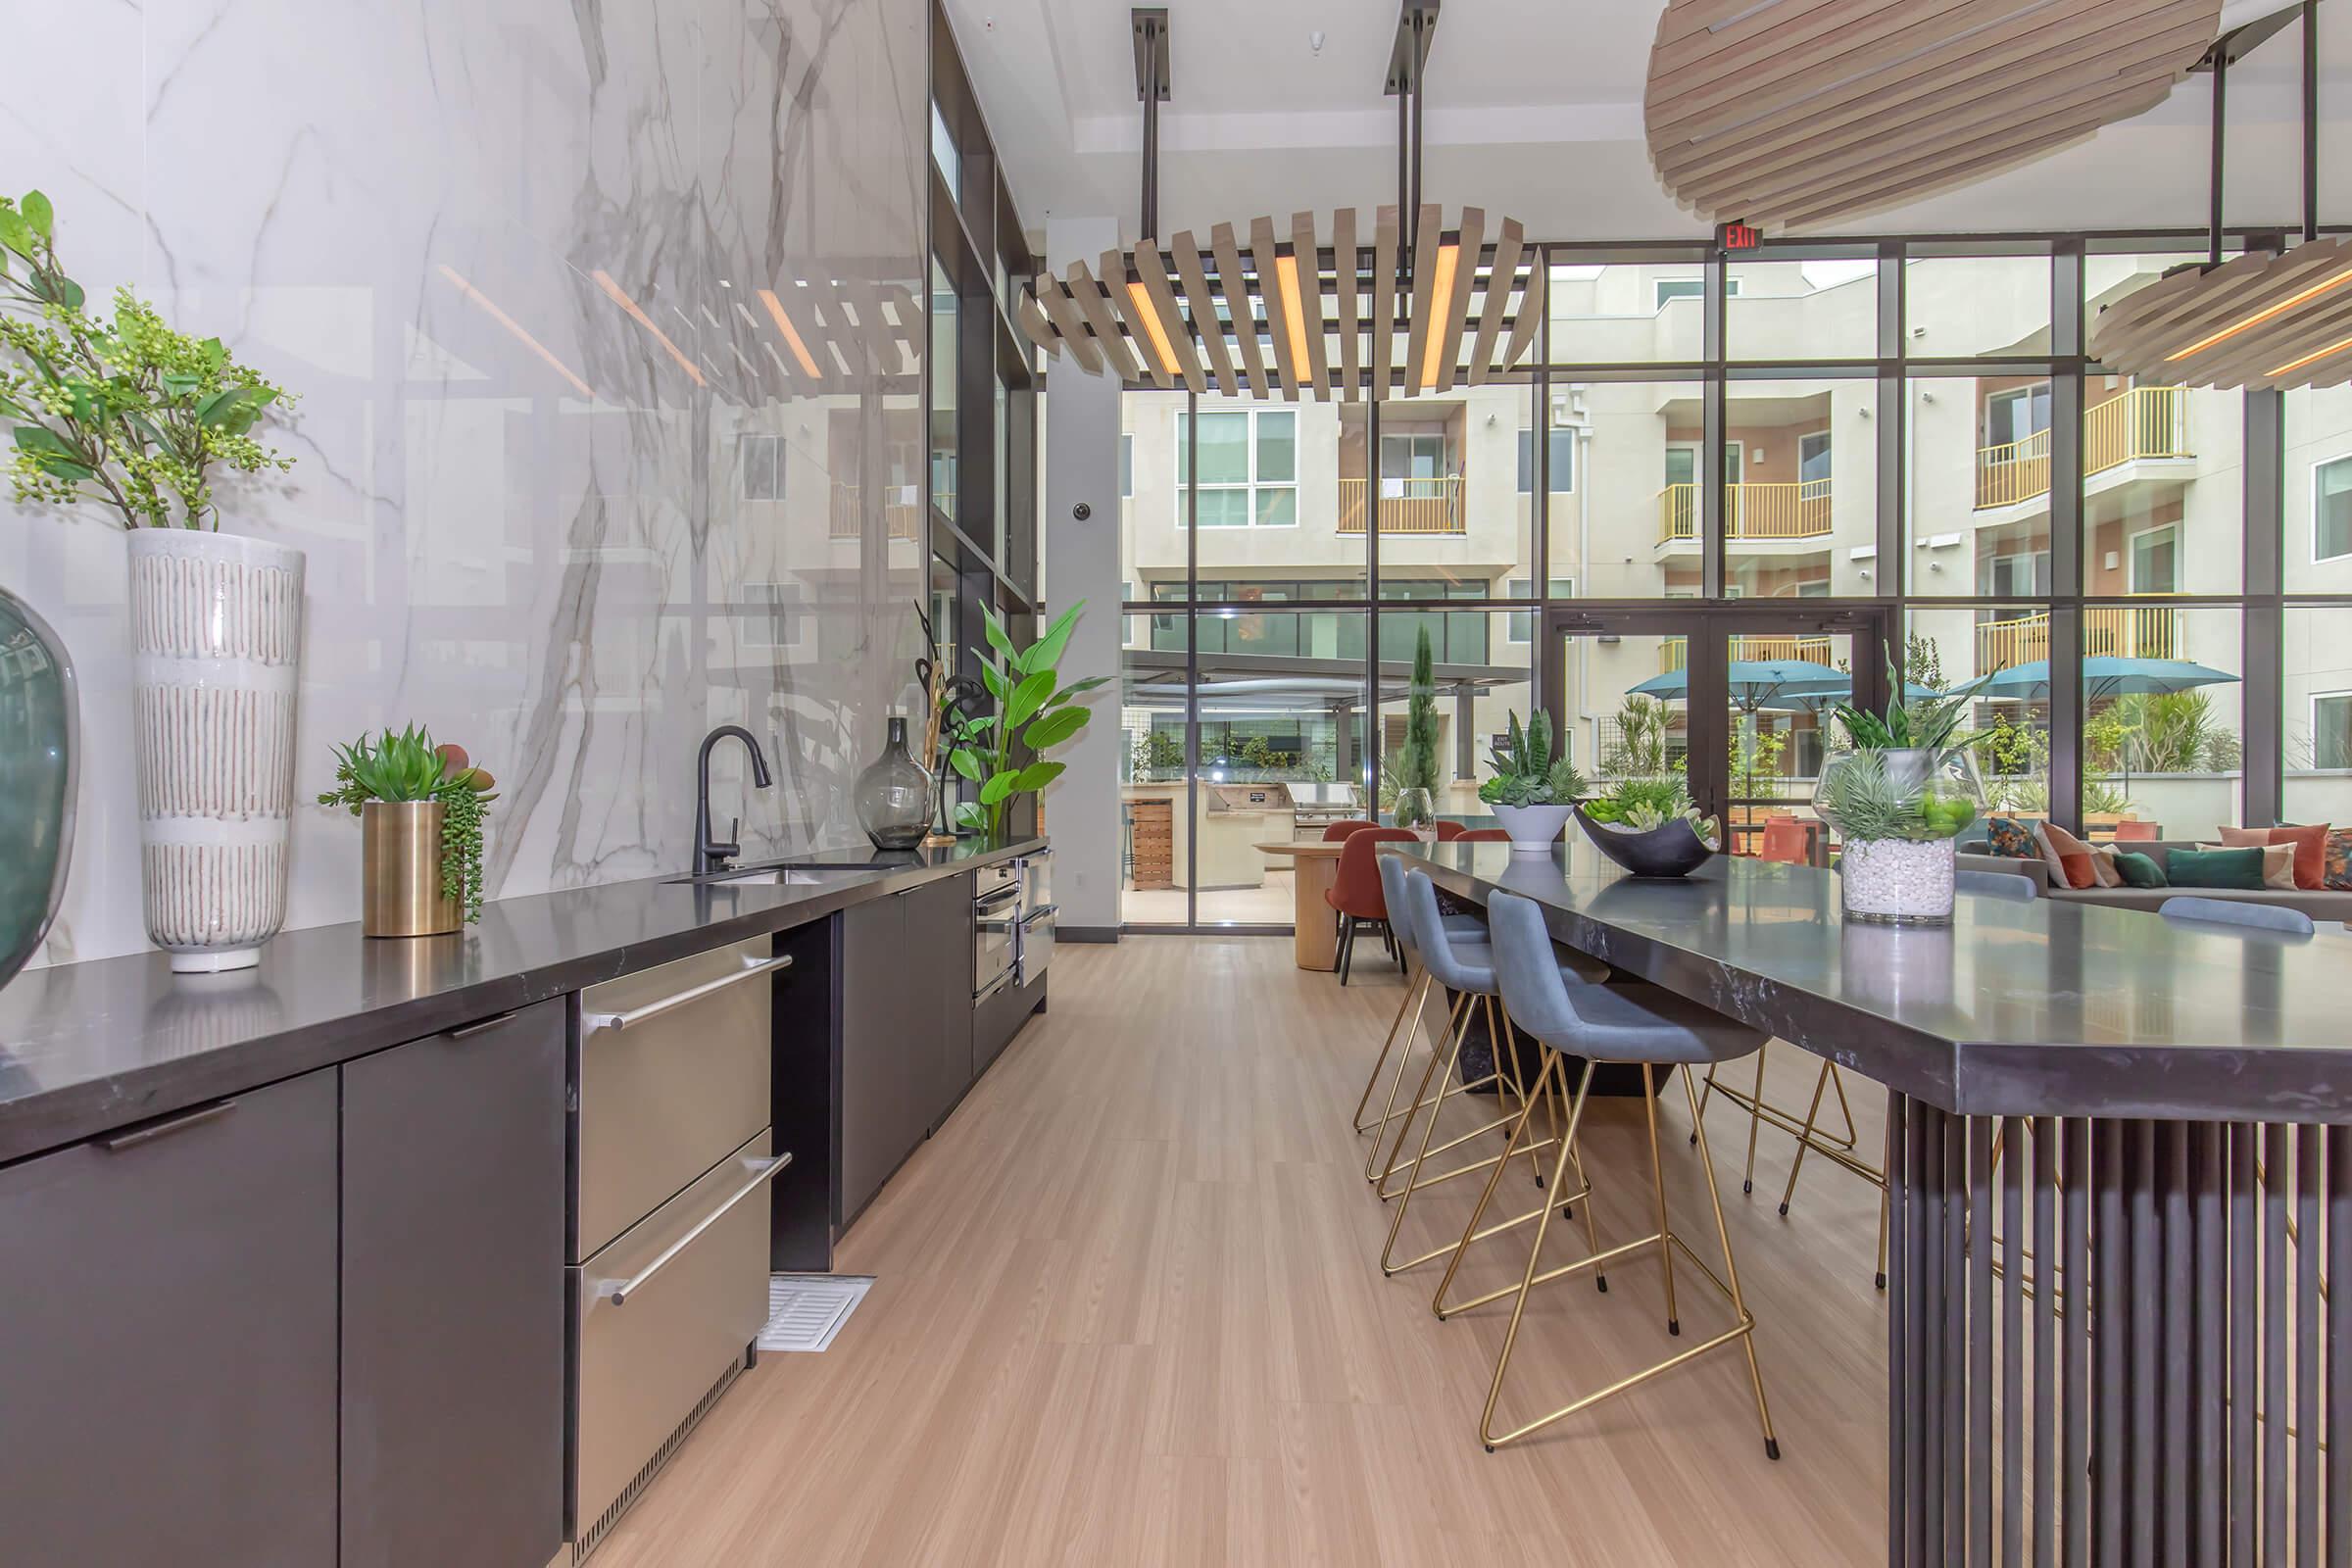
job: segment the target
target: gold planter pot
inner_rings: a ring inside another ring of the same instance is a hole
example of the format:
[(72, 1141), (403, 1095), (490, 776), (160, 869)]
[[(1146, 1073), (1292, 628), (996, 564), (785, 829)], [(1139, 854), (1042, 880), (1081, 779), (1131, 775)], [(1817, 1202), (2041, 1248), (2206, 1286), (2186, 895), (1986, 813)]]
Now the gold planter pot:
[(459, 931), (464, 920), (461, 900), (443, 896), (443, 828), (446, 807), (439, 801), (400, 803), (370, 801), (362, 805), (364, 935), (370, 937), (413, 937)]

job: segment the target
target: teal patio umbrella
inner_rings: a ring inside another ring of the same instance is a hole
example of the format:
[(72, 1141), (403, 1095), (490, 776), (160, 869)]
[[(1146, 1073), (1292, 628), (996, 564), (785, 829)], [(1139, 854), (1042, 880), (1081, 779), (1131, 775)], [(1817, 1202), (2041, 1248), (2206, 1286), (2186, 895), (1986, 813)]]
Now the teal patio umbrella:
[[(2082, 681), (2087, 702), (2129, 695), (2166, 695), (2209, 685), (2237, 682), (2238, 676), (2189, 661), (2095, 656), (2082, 661)], [(1977, 695), (1991, 699), (2042, 701), (2050, 697), (2050, 663), (2044, 660), (2010, 666), (1988, 677)]]

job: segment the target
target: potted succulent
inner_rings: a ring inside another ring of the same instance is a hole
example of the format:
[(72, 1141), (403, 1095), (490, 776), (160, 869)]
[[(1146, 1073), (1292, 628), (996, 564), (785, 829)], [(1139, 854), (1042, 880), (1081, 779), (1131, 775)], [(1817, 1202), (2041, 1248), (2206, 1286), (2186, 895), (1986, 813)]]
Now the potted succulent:
[(1721, 834), (1717, 819), (1700, 814), (1682, 776), (1621, 779), (1608, 793), (1576, 808), (1588, 835), (1605, 856), (1638, 877), (1680, 877), (1702, 863), (1720, 848)]
[(1092, 716), (1076, 700), (1109, 680), (1097, 675), (1062, 686), (1056, 667), (1085, 605), (1082, 600), (1061, 613), (1031, 646), (1016, 651), (1004, 625), (987, 606), (981, 606), (985, 636), (993, 653), (982, 661), (982, 683), (999, 708), (996, 713), (971, 716), (957, 704), (943, 710), (950, 766), (977, 788), (976, 798), (958, 803), (955, 818), (959, 829), (982, 833), (991, 844), (1002, 840), (1008, 805), (1020, 795), (1041, 790), (1064, 770), (1064, 762), (1040, 760), (1037, 754), (1072, 739)]
[(1884, 716), (1843, 704), (1834, 713), (1847, 740), (1824, 760), (1814, 799), (1817, 812), (1838, 831), (1843, 846), (1838, 863), (1843, 910), (1849, 919), (1898, 924), (1949, 922), (1954, 909), (1956, 840), (1976, 819), (1984, 793), (1973, 754), (1983, 738), (1961, 729), (1980, 682), (1946, 692), (1892, 700)]
[(151, 940), (172, 953), (173, 970), (214, 971), (250, 966), (284, 920), (304, 566), (300, 550), (220, 531), (214, 472), (271, 473), (292, 465), (251, 435), (265, 413), (291, 403), (281, 389), (231, 358), (220, 339), (181, 334), (126, 287), (115, 292), (111, 319), (85, 311), (85, 294), (58, 260), (53, 205), (38, 191), (0, 201), (0, 422), (10, 427), (9, 474), (19, 503), (94, 507), (126, 529), (134, 685), (131, 708), (141, 817), (145, 920)]
[(1565, 744), (1554, 758), (1549, 712), (1539, 710), (1524, 728), (1516, 714), (1510, 716), (1505, 740), (1491, 753), (1494, 776), (1480, 785), (1479, 796), (1509, 835), (1513, 854), (1544, 854), (1561, 833), (1588, 784), (1570, 760)]
[(483, 826), (496, 783), (490, 772), (474, 767), (462, 747), (435, 744), (428, 732), (413, 726), (336, 747), (335, 788), (318, 797), (320, 805), (345, 807), (361, 819), (363, 838), (363, 929), (368, 937), (441, 935), (479, 918), (482, 900)]

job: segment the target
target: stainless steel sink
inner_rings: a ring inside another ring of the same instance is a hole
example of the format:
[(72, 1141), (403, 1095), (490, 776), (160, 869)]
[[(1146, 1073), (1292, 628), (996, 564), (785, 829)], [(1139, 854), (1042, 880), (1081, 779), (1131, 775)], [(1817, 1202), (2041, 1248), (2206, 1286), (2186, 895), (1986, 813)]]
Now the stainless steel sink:
[(709, 885), (759, 886), (798, 885), (816, 886), (832, 885), (867, 875), (872, 868), (859, 866), (817, 866), (779, 864), (765, 864), (741, 867), (702, 877), (682, 877), (668, 880)]

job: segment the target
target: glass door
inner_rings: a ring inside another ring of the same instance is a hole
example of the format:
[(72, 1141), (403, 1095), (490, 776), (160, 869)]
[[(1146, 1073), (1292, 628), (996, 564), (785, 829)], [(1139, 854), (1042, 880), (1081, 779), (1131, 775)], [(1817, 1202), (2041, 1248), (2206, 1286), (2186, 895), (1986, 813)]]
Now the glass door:
[(1826, 863), (1830, 838), (1810, 807), (1814, 784), (1833, 732), (1831, 710), (1849, 699), (1875, 708), (1885, 701), (1884, 613), (1876, 609), (1680, 608), (1618, 612), (1553, 611), (1548, 617), (1556, 672), (1548, 698), (1597, 794), (1629, 778), (1679, 777), (1702, 811), (1722, 819), (1732, 854)]

